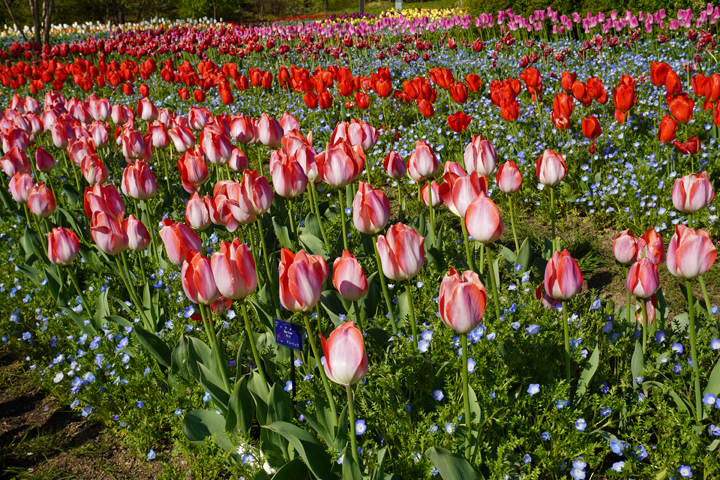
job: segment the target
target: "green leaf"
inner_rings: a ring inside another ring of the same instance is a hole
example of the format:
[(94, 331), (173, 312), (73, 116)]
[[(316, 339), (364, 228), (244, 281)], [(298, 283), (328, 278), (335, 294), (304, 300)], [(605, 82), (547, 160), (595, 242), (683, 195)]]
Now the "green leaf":
[(366, 332), (373, 341), (382, 349), (386, 349), (390, 346), (391, 342), (389, 341), (393, 336), (391, 333), (379, 328), (373, 327), (366, 329)]
[(335, 437), (334, 444), (336, 451), (343, 451), (349, 441), (348, 436), (349, 423), (348, 422), (348, 406), (346, 405), (343, 409), (334, 428), (334, 433)]
[(372, 477), (372, 480), (384, 480), (384, 472), (385, 460), (387, 452), (387, 447), (384, 447), (378, 451), (378, 465)]
[(85, 324), (86, 319), (81, 316), (68, 307), (61, 307), (73, 320), (80, 329), (84, 332), (90, 335), (96, 335), (97, 332), (92, 323)]
[(306, 217), (304, 226), (302, 230), (302, 234), (307, 235), (311, 235), (318, 238), (322, 236), (319, 223), (316, 215), (310, 212)]
[(575, 394), (574, 403), (578, 404), (580, 400), (585, 394), (590, 383), (599, 365), (599, 346), (596, 346), (585, 366), (580, 376)]
[(43, 286), (41, 284), (45, 277), (43, 270), (38, 269), (28, 265), (24, 264), (25, 265), (17, 265), (17, 269), (27, 276), (36, 286), (41, 287)]
[(710, 393), (716, 396), (720, 396), (720, 361), (718, 361), (714, 367), (711, 373), (706, 386), (704, 393)]
[(551, 259), (554, 252), (554, 247), (552, 242), (550, 239), (544, 238), (543, 240), (544, 244), (543, 245), (543, 249), (542, 258), (548, 261)]
[(684, 332), (688, 330), (689, 326), (689, 317), (687, 312), (685, 312), (674, 316), (672, 322), (672, 326), (673, 330), (676, 330), (680, 332)]
[(254, 478), (254, 480), (272, 480), (270, 476), (263, 470), (262, 469), (258, 471), (258, 472)]
[(336, 480), (337, 478), (330, 469), (331, 461), (322, 444), (309, 432), (287, 422), (274, 422), (268, 425), (264, 425), (262, 428), (270, 430), (286, 438), (302, 458), (311, 471), (316, 477), (325, 480)]
[(187, 336), (183, 334), (181, 335), (172, 352), (171, 359), (171, 371), (177, 375), (188, 381), (190, 377), (188, 370), (189, 350), (190, 341)]
[(236, 383), (231, 396), (230, 395), (229, 411), (235, 419), (235, 424), (232, 430), (227, 428), (228, 431), (236, 431), (233, 429), (238, 429), (245, 433), (249, 432), (254, 420), (255, 412), (255, 405), (251, 394), (248, 389), (248, 377), (243, 377)]
[(480, 430), (480, 428), (484, 422), (483, 416), (483, 412), (478, 402), (477, 397), (472, 387), (468, 386), (468, 396), (470, 409), (470, 413), (472, 418), (470, 422), (475, 428), (476, 430)]
[(247, 301), (255, 312), (261, 322), (265, 328), (269, 331), (274, 331), (274, 315), (266, 310), (258, 303), (255, 300), (249, 299), (245, 301)]
[(636, 340), (635, 349), (631, 361), (631, 371), (633, 379), (632, 384), (633, 388), (637, 389), (637, 383), (634, 379), (638, 377), (641, 377), (644, 369), (644, 355), (641, 342), (638, 340)]
[(250, 376), (248, 383), (248, 390), (254, 399), (257, 413), (257, 419), (261, 426), (267, 423), (268, 402), (269, 390), (266, 383), (262, 379), (258, 371), (254, 371)]
[(69, 203), (75, 205), (79, 203), (80, 195), (76, 188), (69, 184), (70, 183), (65, 183), (62, 188), (66, 195), (68, 199)]
[(94, 323), (97, 329), (101, 329), (103, 325), (103, 322), (108, 315), (110, 314), (108, 302), (108, 297), (109, 289), (105, 289), (98, 297), (95, 304), (95, 313), (93, 317)]
[(122, 317), (115, 315), (109, 315), (104, 318), (122, 327), (134, 326), (133, 325), (132, 323), (131, 323), (126, 319)]
[(526, 239), (523, 241), (517, 256), (517, 264), (521, 265), (522, 269), (519, 273), (523, 273), (529, 270), (531, 266), (532, 256), (532, 249), (528, 238), (524, 238)]
[(678, 394), (674, 389), (670, 389), (669, 392), (679, 410), (683, 411), (690, 416), (691, 413), (691, 409), (690, 405), (687, 400)]
[(230, 398), (230, 393), (224, 389), (222, 379), (202, 364), (198, 364), (200, 371), (200, 378), (199, 382), (206, 392), (208, 392), (215, 402), (215, 405), (225, 416), (229, 408)]
[(442, 252), (435, 246), (430, 246), (426, 252), (426, 257), (427, 261), (433, 264), (438, 271), (444, 271), (446, 266), (445, 259), (446, 255)]
[(227, 452), (234, 452), (234, 447), (224, 432), (225, 419), (220, 415), (213, 411), (205, 410), (194, 410), (187, 413), (183, 421), (182, 429), (185, 436), (190, 442), (201, 445), (205, 445), (207, 438), (216, 435), (216, 443)]
[(358, 464), (356, 463), (351, 451), (350, 450), (351, 446), (344, 452), (343, 461), (342, 472), (343, 480), (363, 480), (363, 478)]
[(203, 341), (196, 337), (188, 337), (190, 341), (188, 351), (188, 360), (187, 364), (188, 372), (198, 381), (200, 381), (200, 371), (198, 365), (200, 363), (213, 370), (215, 361), (212, 358), (212, 353), (209, 347)]
[(302, 233), (304, 234), (299, 235), (299, 239), (303, 247), (312, 254), (319, 255), (325, 257), (329, 256), (325, 248), (321, 239), (316, 236), (306, 233)]
[(274, 480), (295, 480), (305, 478), (308, 476), (308, 471), (307, 466), (303, 462), (301, 458), (295, 458), (280, 468), (271, 479)]
[(332, 447), (334, 444), (334, 440), (324, 425), (321, 421), (311, 414), (305, 409), (297, 405), (296, 409), (307, 421), (310, 426), (316, 431), (329, 447)]
[(441, 447), (431, 447), (425, 451), (425, 455), (430, 459), (438, 470), (443, 480), (472, 480), (477, 479), (477, 474), (465, 459)]
[(278, 217), (273, 216), (272, 219), (273, 228), (276, 236), (282, 247), (287, 248), (293, 250), (292, 244), (289, 237), (288, 228), (280, 223), (277, 218)]
[(153, 333), (147, 331), (141, 327), (135, 326), (135, 332), (140, 342), (152, 355), (160, 365), (169, 368), (171, 367), (171, 352), (167, 345), (158, 337)]
[[(395, 315), (396, 323), (399, 328), (404, 326), (409, 321), (410, 309), (410, 305), (408, 299), (407, 292), (402, 286), (402, 282), (395, 282), (395, 292), (399, 287), (403, 291), (398, 295), (398, 299), (397, 306), (395, 310)], [(389, 294), (392, 296), (392, 293)]]

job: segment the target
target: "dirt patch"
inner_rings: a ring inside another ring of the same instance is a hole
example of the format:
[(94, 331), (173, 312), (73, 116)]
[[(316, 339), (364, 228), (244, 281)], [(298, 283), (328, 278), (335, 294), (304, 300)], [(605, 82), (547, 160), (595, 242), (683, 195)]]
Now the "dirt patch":
[(156, 478), (163, 468), (157, 463), (138, 459), (132, 452), (118, 444), (117, 440), (100, 426), (87, 420), (67, 406), (60, 405), (56, 400), (45, 395), (9, 352), (0, 352), (0, 480), (17, 478), (110, 479), (127, 479), (140, 480)]

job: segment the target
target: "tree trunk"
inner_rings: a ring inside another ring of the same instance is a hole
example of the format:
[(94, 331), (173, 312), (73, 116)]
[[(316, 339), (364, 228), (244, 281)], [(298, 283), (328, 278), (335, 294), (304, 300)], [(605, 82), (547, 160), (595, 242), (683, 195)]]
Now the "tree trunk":
[(216, 0), (214, 0), (212, 1), (213, 11), (213, 19), (216, 23), (217, 20), (216, 7)]
[(364, 14), (365, 12), (365, 0), (359, 0), (359, 12), (360, 14)]
[(22, 36), (25, 40), (26, 41), (28, 40), (26, 36), (25, 35), (24, 30), (19, 27), (14, 15), (14, 14), (8, 2), (8, 0), (3, 0), (7, 8), (14, 25), (14, 27), (20, 29), (20, 32)]
[(30, 7), (33, 23), (33, 27), (34, 39), (36, 43), (41, 44), (41, 30), (40, 19), (39, 4), (39, 0), (29, 0)]
[(48, 45), (50, 40), (49, 38), (51, 27), (52, 10), (53, 6), (53, 0), (43, 0), (43, 21), (44, 25), (43, 34), (43, 42)]
[(328, 0), (323, 0), (323, 10), (324, 12), (328, 12), (329, 10)]

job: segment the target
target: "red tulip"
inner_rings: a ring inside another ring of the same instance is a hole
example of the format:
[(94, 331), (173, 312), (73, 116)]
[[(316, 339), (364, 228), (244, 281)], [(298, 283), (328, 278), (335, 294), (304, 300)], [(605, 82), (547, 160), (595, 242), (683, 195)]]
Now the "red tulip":
[(221, 250), (213, 254), (211, 261), (212, 270), (218, 290), (224, 296), (231, 299), (241, 299), (246, 297), (254, 291), (258, 283), (254, 258), (247, 245), (240, 243), (239, 239), (234, 238), (232, 243), (221, 242)]
[(3, 151), (7, 152), (16, 146), (21, 152), (26, 153), (30, 143), (30, 138), (27, 131), (20, 128), (12, 127), (3, 131), (2, 138)]
[(659, 287), (658, 267), (647, 258), (643, 258), (630, 267), (626, 283), (627, 290), (634, 296), (645, 299), (653, 295)]
[(390, 178), (397, 179), (403, 178), (407, 171), (407, 167), (404, 162), (400, 155), (393, 151), (390, 151), (385, 158), (383, 162), (383, 166), (387, 173)]
[(193, 302), (202, 305), (209, 305), (216, 301), (220, 296), (218, 289), (215, 282), (209, 259), (196, 251), (189, 251), (183, 263), (181, 271), (181, 278), (183, 289), (187, 297)]
[(137, 117), (146, 122), (151, 123), (157, 119), (159, 114), (157, 109), (150, 99), (146, 98), (142, 98), (138, 101), (137, 110)]
[(373, 148), (377, 142), (378, 138), (378, 131), (371, 125), (361, 120), (352, 119), (352, 120), (347, 129), (347, 139), (353, 146), (358, 145), (365, 151), (367, 151)]
[(682, 153), (686, 155), (693, 155), (699, 151), (701, 146), (701, 141), (696, 137), (694, 136), (689, 138), (686, 142), (682, 143), (678, 141), (673, 141), (673, 145)]
[(79, 241), (77, 236), (72, 230), (62, 227), (52, 228), (52, 230), (48, 236), (48, 257), (51, 262), (57, 265), (64, 266), (68, 265), (74, 261), (79, 252)]
[(561, 75), (561, 86), (565, 92), (569, 94), (572, 93), (572, 85), (576, 82), (577, 76), (575, 72), (571, 73), (564, 70)]
[(187, 126), (177, 125), (169, 129), (168, 133), (173, 143), (175, 148), (178, 153), (183, 153), (194, 148), (195, 144), (195, 138), (192, 132)]
[(244, 153), (238, 148), (234, 147), (231, 153), (230, 160), (228, 161), (228, 165), (230, 169), (236, 172), (240, 172), (248, 168), (249, 164), (248, 160)]
[(160, 231), (159, 234), (164, 243), (169, 261), (175, 265), (181, 265), (189, 251), (200, 251), (202, 247), (200, 239), (196, 233), (191, 230), (188, 226), (182, 223), (176, 223), (167, 218), (162, 221), (163, 226)]
[(111, 112), (111, 118), (113, 122), (117, 125), (123, 125), (127, 123), (128, 119), (127, 112), (124, 106), (123, 106), (117, 104), (112, 107)]
[(638, 242), (633, 232), (628, 229), (617, 235), (613, 243), (613, 250), (616, 260), (623, 265), (628, 265), (636, 261)]
[(468, 90), (466, 86), (460, 82), (456, 82), (448, 86), (448, 90), (454, 102), (458, 104), (463, 104), (467, 101), (468, 95)]
[(421, 114), (426, 118), (430, 118), (435, 115), (434, 109), (432, 103), (427, 100), (428, 99), (423, 98), (417, 100), (418, 107)]
[(363, 341), (363, 335), (355, 326), (354, 322), (346, 322), (333, 330), (327, 340), (320, 334), (325, 361), (324, 369), (328, 378), (339, 385), (352, 385), (358, 383), (366, 375), (368, 368), (368, 361)]
[(678, 211), (686, 213), (694, 213), (710, 205), (714, 199), (715, 193), (711, 183), (708, 178), (708, 173), (704, 171), (698, 175), (693, 173), (675, 180), (672, 193), (672, 198), (673, 204)]
[(104, 211), (100, 210), (93, 213), (90, 230), (93, 239), (100, 250), (110, 255), (117, 255), (127, 248), (129, 240), (126, 233), (121, 226), (122, 218), (122, 213), (117, 219)]
[(353, 222), (356, 228), (359, 232), (371, 235), (377, 234), (384, 229), (389, 219), (390, 213), (389, 201), (382, 191), (373, 189), (369, 184), (361, 181), (356, 195), (353, 201)]
[(583, 283), (583, 277), (580, 269), (577, 263), (570, 255), (567, 249), (555, 252), (546, 267), (544, 277), (544, 289), (551, 297), (560, 300), (567, 300), (572, 298), (581, 290)]
[(156, 194), (158, 187), (155, 177), (149, 166), (142, 160), (138, 160), (136, 163), (128, 165), (123, 172), (121, 187), (123, 193), (131, 198), (138, 200), (146, 200), (153, 197)]
[(87, 155), (82, 161), (80, 166), (82, 174), (88, 183), (92, 186), (96, 184), (104, 184), (108, 179), (108, 170), (102, 161), (95, 155)]
[(650, 69), (651, 81), (654, 86), (664, 86), (668, 73), (673, 69), (666, 63), (660, 63), (653, 61)]
[(670, 273), (675, 276), (686, 279), (693, 279), (707, 272), (713, 264), (717, 256), (717, 252), (708, 231), (699, 229), (695, 230), (679, 223), (675, 228), (675, 233), (671, 239), (668, 249), (667, 267)]
[(45, 184), (40, 182), (32, 186), (28, 191), (28, 198), (27, 203), (28, 207), (32, 213), (42, 218), (46, 218), (56, 211), (56, 201), (52, 192)]
[(547, 308), (554, 308), (558, 305), (563, 301), (555, 299), (549, 295), (545, 290), (543, 281), (537, 288), (535, 293), (537, 301), (540, 301), (543, 306)]
[(552, 150), (548, 149), (540, 156), (536, 162), (536, 174), (539, 181), (546, 186), (553, 187), (560, 183), (565, 176), (567, 169), (563, 157)]
[(472, 119), (472, 117), (468, 115), (461, 111), (459, 111), (454, 114), (447, 117), (447, 123), (450, 128), (457, 133), (461, 133), (465, 131)]
[(35, 182), (31, 174), (17, 172), (11, 179), (9, 183), (9, 189), (14, 200), (18, 203), (23, 204), (27, 204), (30, 191), (34, 186)]
[(500, 190), (507, 194), (511, 194), (516, 192), (521, 188), (522, 182), (522, 175), (517, 165), (513, 161), (509, 161), (499, 167), (495, 180)]
[(104, 124), (97, 121), (94, 121), (92, 125), (88, 129), (93, 141), (94, 146), (97, 148), (102, 148), (108, 145), (109, 141), (109, 135), (107, 129)]
[(337, 188), (342, 188), (352, 182), (362, 173), (364, 166), (364, 159), (351, 146), (347, 141), (340, 139), (334, 144), (328, 144), (325, 151), (317, 155), (315, 159), (320, 177), (327, 183)]
[(281, 197), (288, 198), (294, 198), (302, 194), (307, 189), (308, 179), (301, 165), (291, 156), (287, 155), (281, 150), (271, 155), (270, 170), (272, 176), (274, 189)]
[(270, 207), (273, 197), (273, 192), (267, 179), (254, 170), (245, 170), (240, 187), (239, 206), (246, 214), (259, 216), (265, 213)]
[(65, 149), (68, 147), (69, 141), (76, 138), (71, 126), (65, 122), (61, 122), (58, 116), (52, 125), (50, 130), (53, 143), (58, 149)]
[(638, 239), (637, 254), (637, 259), (638, 261), (643, 258), (649, 258), (654, 264), (659, 265), (664, 261), (664, 243), (663, 239), (654, 228), (650, 228)]
[[(439, 186), (436, 181), (433, 180), (430, 184), (431, 185), (432, 201), (432, 207), (437, 207), (442, 205), (443, 201), (440, 195)], [(423, 203), (427, 206), (430, 206), (430, 201), (428, 189), (428, 183), (425, 183), (421, 189), (421, 195)]]
[(296, 117), (292, 115), (287, 112), (285, 112), (282, 116), (278, 122), (282, 129), (284, 134), (288, 134), (291, 130), (300, 130), (300, 124)]
[(9, 178), (13, 177), (16, 173), (31, 173), (31, 166), (27, 157), (21, 150), (16, 147), (12, 147), (0, 160), (0, 165), (5, 173)]
[[(656, 295), (653, 295), (646, 299), (641, 299), (640, 301), (645, 303), (647, 318), (647, 325), (652, 325), (656, 316), (656, 312), (658, 303)], [(635, 314), (637, 320), (639, 324), (639, 328), (641, 328), (643, 323), (642, 314), (642, 305), (636, 305), (636, 309)]]
[(121, 136), (122, 150), (124, 157), (132, 159), (139, 159), (145, 155), (147, 147), (145, 140), (142, 134), (135, 130), (128, 129)]
[(473, 201), (482, 193), (487, 194), (488, 185), (486, 177), (473, 171), (468, 176), (456, 176), (451, 173), (444, 175), (445, 182), (440, 187), (440, 194), (444, 202), (453, 213), (463, 218), (465, 217), (468, 208)]
[(111, 184), (107, 185), (96, 184), (92, 187), (85, 188), (84, 198), (84, 209), (87, 216), (91, 219), (96, 211), (103, 211), (116, 218), (125, 213), (126, 208), (115, 186)]
[(209, 162), (215, 165), (225, 165), (229, 160), (231, 156), (233, 146), (225, 135), (209, 128), (205, 128), (202, 133), (202, 137), (200, 143), (200, 148)]
[(468, 207), (465, 214), (465, 225), (468, 232), (474, 239), (472, 240), (487, 244), (495, 241), (503, 234), (504, 225), (496, 205), (483, 191)]
[(396, 223), (388, 230), (387, 235), (379, 235), (377, 242), (377, 247), (383, 271), (386, 277), (396, 281), (406, 280), (414, 277), (422, 268), (425, 260), (424, 239), (421, 235), (408, 226), (401, 223)]
[(449, 273), (445, 275), (441, 283), (439, 297), (439, 310), (441, 318), (445, 324), (459, 333), (466, 334), (470, 332), (479, 325), (483, 317), (487, 299), (486, 290), (477, 273), (467, 270), (461, 276), (452, 266)]
[(519, 115), (519, 106), (518, 102), (514, 99), (502, 99), (500, 105), (500, 112), (503, 119), (508, 122), (514, 122), (518, 119)]
[(35, 156), (36, 163), (36, 167), (39, 171), (47, 173), (51, 171), (55, 166), (55, 161), (53, 157), (46, 151), (41, 147), (37, 145)]
[(350, 301), (358, 301), (367, 293), (369, 288), (364, 271), (355, 257), (347, 250), (343, 250), (342, 256), (335, 259), (333, 266), (333, 284), (343, 298)]
[(598, 138), (602, 133), (602, 129), (599, 122), (595, 116), (590, 116), (582, 120), (582, 127), (583, 135), (590, 140), (594, 140)]
[(178, 168), (180, 172), (183, 188), (189, 193), (195, 193), (203, 183), (207, 180), (209, 173), (205, 162), (198, 147), (194, 149), (186, 151), (178, 160)]
[(329, 272), (325, 261), (320, 255), (309, 255), (302, 250), (294, 255), (289, 249), (282, 248), (279, 269), (280, 291), (280, 299), (284, 308), (293, 312), (306, 312), (312, 310), (319, 299), (322, 291), (322, 285), (327, 278)]
[(466, 176), (466, 173), (462, 166), (456, 162), (450, 161), (445, 161), (443, 168), (443, 176), (448, 173), (451, 173), (459, 177), (463, 177)]
[(233, 117), (231, 124), (231, 136), (240, 143), (246, 144), (254, 140), (256, 133), (254, 121), (249, 117), (240, 115)]
[(415, 149), (410, 156), (408, 164), (408, 170), (411, 177), (418, 182), (422, 181), (429, 177), (433, 177), (439, 170), (439, 162), (432, 148), (424, 141), (420, 140), (416, 142)]
[(671, 113), (676, 120), (681, 123), (687, 123), (692, 119), (694, 106), (694, 101), (686, 94), (680, 94), (668, 100), (668, 105)]
[(210, 197), (206, 196), (203, 200), (196, 191), (187, 202), (185, 213), (185, 223), (195, 230), (202, 231), (206, 229), (211, 224), (210, 216), (207, 203), (211, 201)]
[(145, 250), (151, 241), (150, 235), (145, 225), (131, 214), (128, 218), (123, 219), (121, 225), (127, 236), (128, 240), (128, 247), (137, 252)]
[(104, 98), (97, 99), (97, 98), (90, 101), (88, 110), (94, 120), (98, 121), (105, 122), (111, 118), (111, 107), (109, 101)]
[(465, 147), (464, 157), (465, 167), (468, 172), (476, 171), (480, 174), (487, 176), (492, 175), (495, 170), (497, 162), (497, 154), (492, 144), (481, 136), (477, 135), (472, 137), (472, 142)]
[(674, 141), (676, 135), (677, 127), (677, 123), (675, 119), (668, 115), (666, 115), (662, 118), (658, 132), (658, 138), (661, 143), (670, 143)]
[(270, 117), (266, 114), (262, 114), (261, 119), (256, 123), (257, 137), (260, 143), (269, 147), (274, 148), (280, 145), (283, 134), (283, 129), (275, 119)]

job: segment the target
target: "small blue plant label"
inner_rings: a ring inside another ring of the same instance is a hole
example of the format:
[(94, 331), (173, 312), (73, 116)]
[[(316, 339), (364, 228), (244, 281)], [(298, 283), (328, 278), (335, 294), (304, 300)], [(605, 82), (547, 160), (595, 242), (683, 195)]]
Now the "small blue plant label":
[(302, 351), (302, 342), (303, 330), (301, 325), (296, 324), (278, 319), (275, 319), (275, 342), (280, 345), (297, 350)]

